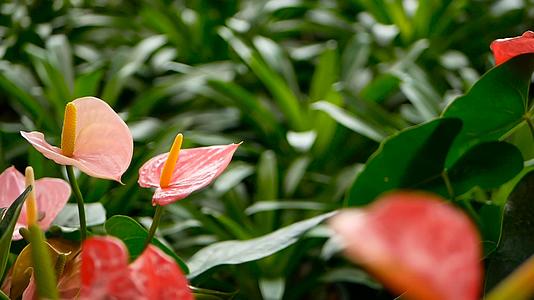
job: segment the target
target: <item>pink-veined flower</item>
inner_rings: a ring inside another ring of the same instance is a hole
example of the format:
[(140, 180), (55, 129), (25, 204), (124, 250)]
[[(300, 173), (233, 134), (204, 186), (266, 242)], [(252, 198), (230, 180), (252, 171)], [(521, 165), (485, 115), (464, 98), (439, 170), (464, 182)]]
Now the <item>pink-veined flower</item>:
[(501, 64), (514, 57), (523, 54), (534, 53), (534, 31), (527, 31), (520, 36), (511, 38), (497, 39), (491, 43), (490, 47), (493, 52), (495, 59), (495, 64), (497, 65)]
[(86, 240), (82, 245), (81, 288), (81, 299), (93, 300), (104, 299), (128, 299), (149, 300), (153, 299), (166, 300), (180, 299), (185, 300), (194, 300), (187, 281), (176, 262), (153, 245), (149, 245), (141, 255), (132, 263), (128, 265), (128, 253), (124, 244), (118, 239), (111, 237), (93, 237)]
[(480, 239), (475, 227), (470, 220), (463, 212), (433, 195), (414, 192), (397, 192), (385, 195), (367, 208), (361, 209), (350, 209), (342, 212), (331, 220), (331, 227), (337, 232), (345, 247), (345, 252), (348, 257), (366, 268), (392, 290), (403, 295), (406, 299), (427, 300), (474, 300), (479, 298), (482, 278)]
[[(71, 192), (69, 184), (62, 179), (54, 178), (42, 178), (35, 181), (34, 189), (40, 218), (38, 222), (40, 228), (47, 230), (57, 215), (63, 208), (69, 199)], [(0, 174), (0, 207), (9, 207), (25, 189), (25, 176), (12, 166)], [(19, 232), (19, 229), (28, 225), (27, 216), (27, 206), (24, 204), (13, 234), (13, 240), (18, 240), (22, 238)]]
[(113, 110), (106, 102), (94, 97), (83, 97), (68, 103), (66, 107), (61, 140), (61, 148), (53, 146), (46, 142), (43, 134), (39, 132), (21, 132), (22, 136), (31, 143), (34, 148), (48, 158), (61, 165), (73, 165), (85, 173), (93, 177), (121, 181), (121, 177), (128, 167), (131, 161), (133, 153), (133, 141), (132, 136), (126, 124)]
[(138, 182), (141, 187), (152, 188), (156, 188), (152, 201), (153, 205), (166, 205), (182, 199), (186, 197), (193, 192), (206, 186), (216, 178), (223, 172), (230, 162), (234, 153), (240, 144), (221, 145), (205, 147), (185, 149), (181, 150), (182, 139), (182, 135), (178, 134), (171, 148), (170, 152), (161, 154), (154, 157), (145, 163), (139, 170), (139, 178)]

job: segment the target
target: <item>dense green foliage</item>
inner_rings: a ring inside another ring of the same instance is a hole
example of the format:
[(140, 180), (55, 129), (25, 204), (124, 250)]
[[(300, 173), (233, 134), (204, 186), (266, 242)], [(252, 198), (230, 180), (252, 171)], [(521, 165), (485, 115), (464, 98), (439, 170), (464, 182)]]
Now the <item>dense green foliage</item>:
[[(475, 220), (487, 245), (486, 256), (496, 249), (500, 233), (500, 214), (505, 201), (517, 181), (524, 162), (534, 158), (532, 139), (523, 118), (532, 104), (528, 95), (532, 56), (524, 56), (490, 71), (466, 94), (473, 84), (493, 65), (488, 46), (493, 39), (521, 34), (533, 12), (526, 0), (511, 8), (502, 1), (406, 1), (328, 0), (320, 1), (120, 1), (31, 1), (0, 4), (0, 168), (33, 166), (37, 178), (47, 176), (64, 177), (62, 169), (31, 148), (19, 135), (20, 130), (42, 130), (52, 144), (59, 144), (64, 105), (77, 97), (91, 95), (106, 100), (130, 126), (135, 142), (134, 157), (121, 185), (79, 174), (79, 180), (86, 202), (102, 202), (109, 220), (94, 223), (93, 231), (119, 236), (128, 234), (108, 229), (118, 222), (131, 223), (140, 243), (147, 236), (134, 220), (112, 215), (129, 215), (144, 225), (151, 224), (151, 190), (138, 188), (137, 171), (152, 156), (167, 151), (178, 131), (184, 133), (184, 148), (244, 141), (227, 171), (210, 187), (166, 208), (159, 231), (160, 247), (187, 261), (208, 244), (225, 250), (222, 241), (260, 239), (269, 233), (282, 247), (265, 250), (265, 255), (241, 260), (218, 253), (229, 265), (214, 264), (189, 278), (193, 286), (222, 292), (197, 291), (220, 297), (244, 299), (289, 299), (330, 298), (349, 299), (351, 293), (359, 293), (365, 298), (388, 299), (392, 297), (364, 272), (337, 255), (337, 244), (328, 240), (329, 232), (312, 219), (346, 205), (361, 205), (372, 201), (379, 193), (395, 188), (423, 188), (456, 200)], [(507, 107), (482, 101), (490, 96), (506, 99)], [(313, 227), (298, 243), (295, 232), (284, 229), (297, 225), (300, 234)], [(464, 97), (445, 108), (453, 99), (464, 93)], [(137, 244), (129, 240), (131, 256)], [(503, 110), (512, 112), (503, 117), (497, 113)], [(504, 184), (515, 176), (514, 184)]]

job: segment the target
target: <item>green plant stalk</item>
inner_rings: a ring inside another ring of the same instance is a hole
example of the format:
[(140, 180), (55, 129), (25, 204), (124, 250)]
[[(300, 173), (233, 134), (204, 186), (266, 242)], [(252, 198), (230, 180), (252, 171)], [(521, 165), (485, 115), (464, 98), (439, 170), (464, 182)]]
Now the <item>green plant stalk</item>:
[(159, 205), (156, 205), (155, 213), (154, 214), (153, 221), (149, 230), (147, 237), (145, 241), (144, 248), (146, 248), (151, 242), (159, 225), (161, 218), (161, 217), (163, 210), (163, 206)]
[(84, 201), (77, 182), (74, 173), (73, 166), (66, 166), (67, 173), (70, 184), (77, 202), (79, 216), (81, 241), (83, 242), (86, 239), (87, 233), (86, 219), (85, 214)]
[(49, 252), (47, 247), (46, 247), (44, 235), (40, 228), (35, 225), (29, 225), (29, 236), (31, 247), (31, 252), (32, 262), (34, 269), (34, 273), (37, 286), (37, 291), (40, 299), (59, 299), (59, 294), (57, 288), (57, 282)]
[(530, 296), (534, 294), (534, 286), (532, 283), (534, 280), (534, 256), (532, 256), (511, 274), (501, 282), (486, 296), (485, 300), (505, 300), (509, 299), (520, 300), (525, 300), (530, 299)]
[(528, 117), (525, 118), (525, 119), (528, 126), (533, 139), (534, 141), (534, 125), (532, 120)]

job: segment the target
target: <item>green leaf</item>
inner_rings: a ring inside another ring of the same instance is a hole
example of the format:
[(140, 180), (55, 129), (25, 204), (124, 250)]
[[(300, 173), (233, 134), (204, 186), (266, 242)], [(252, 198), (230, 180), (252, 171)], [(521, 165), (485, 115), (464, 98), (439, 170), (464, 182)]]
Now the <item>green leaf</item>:
[(323, 111), (340, 124), (372, 140), (379, 142), (383, 140), (387, 136), (385, 132), (375, 126), (370, 122), (361, 117), (352, 114), (334, 104), (324, 101), (318, 101), (312, 104), (312, 109)]
[(534, 223), (534, 203), (531, 198), (534, 193), (534, 171), (531, 171), (522, 178), (508, 198), (508, 202), (505, 203), (501, 238), (497, 249), (493, 254), (490, 259), (486, 273), (486, 279), (485, 288), (487, 292), (498, 283), (510, 274), (527, 259), (534, 254)]
[[(79, 229), (80, 226), (79, 223), (78, 209), (77, 204), (67, 203), (61, 211), (53, 222), (53, 224), (62, 227), (70, 229)], [(106, 213), (105, 209), (101, 203), (97, 202), (95, 203), (88, 203), (84, 204), (85, 208), (86, 220), (86, 226), (94, 226), (106, 223)]]
[[(128, 249), (131, 261), (135, 260), (141, 254), (144, 249), (144, 244), (148, 234), (147, 230), (135, 220), (127, 216), (119, 215), (115, 215), (106, 221), (104, 226), (107, 233), (120, 239), (124, 242)], [(185, 273), (189, 273), (189, 270), (187, 266), (179, 256), (171, 249), (154, 237), (152, 243), (174, 259)]]
[(10, 299), (4, 292), (0, 290), (0, 300), (10, 300)]
[(449, 105), (443, 114), (444, 117), (453, 117), (461, 119), (463, 123), (462, 130), (454, 142), (450, 153), (447, 159), (447, 166), (451, 166), (464, 153), (474, 145), (482, 141), (488, 141), (497, 140), (520, 123), (523, 119), (528, 109), (528, 90), (530, 83), (531, 75), (534, 70), (534, 54), (517, 57), (488, 71), (464, 96), (458, 98)]
[(16, 223), (18, 219), (24, 203), (29, 193), (32, 189), (31, 185), (25, 189), (25, 190), (13, 203), (8, 209), (0, 222), (0, 231), (1, 235), (0, 242), (0, 274), (4, 274), (10, 249), (13, 233)]
[(347, 202), (348, 206), (358, 206), (368, 204), (383, 192), (398, 188), (415, 186), (440, 176), (449, 147), (460, 130), (461, 124), (458, 119), (438, 119), (403, 131), (385, 140), (367, 163), (364, 169), (359, 175), (349, 191)]
[(298, 222), (263, 236), (245, 241), (225, 241), (213, 244), (206, 247), (197, 252), (188, 262), (190, 270), (189, 278), (191, 279), (218, 265), (235, 264), (239, 264), (256, 260), (269, 256), (297, 242), (299, 237), (331, 216), (335, 213), (327, 213), (313, 218)]
[(481, 143), (468, 150), (448, 171), (448, 176), (454, 191), (454, 195), (459, 195), (465, 193), (474, 186), (478, 186), (484, 189), (496, 188), (519, 173), (523, 168), (523, 159), (519, 150), (513, 145), (503, 142), (488, 142)]
[(518, 149), (513, 145), (503, 142), (488, 142), (479, 144), (470, 149), (449, 169), (445, 169), (445, 160), (451, 145), (460, 128), (458, 119), (439, 119), (429, 123), (407, 130), (385, 141), (368, 163), (351, 188), (348, 200), (349, 205), (365, 205), (382, 193), (391, 190), (401, 188), (411, 188), (428, 190), (450, 199), (468, 192), (471, 188), (478, 186), (484, 189), (495, 188), (511, 179), (523, 169), (523, 159)]
[(312, 79), (310, 88), (309, 97), (312, 102), (315, 101), (323, 100), (331, 89), (333, 84), (337, 81), (339, 64), (337, 53), (337, 46), (335, 42), (327, 43), (325, 51), (320, 56), (314, 73)]

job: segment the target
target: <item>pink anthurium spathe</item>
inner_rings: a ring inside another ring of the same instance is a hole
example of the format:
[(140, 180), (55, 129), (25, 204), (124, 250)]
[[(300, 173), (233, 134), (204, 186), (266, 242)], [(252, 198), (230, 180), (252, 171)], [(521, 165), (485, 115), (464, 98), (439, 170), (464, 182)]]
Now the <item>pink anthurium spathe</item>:
[(514, 57), (523, 54), (534, 53), (534, 31), (527, 31), (520, 36), (511, 38), (497, 39), (491, 43), (490, 47), (493, 52), (495, 59), (495, 64), (497, 65), (501, 64)]
[[(61, 179), (53, 178), (42, 178), (35, 181), (34, 191), (35, 191), (38, 210), (41, 217), (38, 221), (39, 227), (45, 230), (49, 228), (52, 222), (63, 208), (67, 202), (71, 193), (71, 189), (68, 183)], [(0, 207), (9, 207), (25, 189), (25, 176), (12, 166), (7, 169), (0, 174)], [(28, 225), (27, 218), (27, 207), (23, 206), (21, 213), (17, 222), (13, 236), (14, 241), (23, 238), (19, 233), (19, 229)]]
[(149, 300), (154, 299), (169, 300), (174, 299), (193, 300), (193, 296), (186, 279), (179, 267), (173, 260), (153, 245), (149, 245), (145, 250), (132, 264), (128, 265), (128, 253), (124, 244), (118, 239), (111, 237), (94, 237), (86, 240), (83, 245), (82, 250), (81, 281), (81, 299), (130, 299)]
[(343, 211), (331, 220), (331, 226), (341, 239), (345, 247), (345, 253), (349, 258), (365, 267), (388, 287), (398, 293), (403, 293), (403, 298), (419, 300), (478, 300), (482, 279), (482, 274), (480, 240), (476, 228), (465, 214), (436, 196), (414, 192), (396, 192), (384, 196), (366, 209), (351, 209)]
[(133, 153), (133, 138), (126, 124), (113, 110), (106, 102), (94, 97), (83, 97), (70, 102), (66, 107), (61, 144), (61, 148), (53, 146), (46, 142), (43, 134), (39, 132), (21, 132), (22, 136), (31, 143), (34, 148), (48, 158), (59, 164), (75, 166), (83, 172), (93, 177), (121, 181), (121, 177), (128, 167), (131, 161)]
[(234, 153), (240, 144), (221, 145), (180, 150), (183, 135), (179, 134), (176, 138), (170, 152), (158, 155), (146, 162), (139, 170), (139, 178), (138, 182), (141, 187), (156, 188), (152, 201), (153, 205), (166, 205), (182, 199), (186, 197), (193, 192), (202, 188), (209, 184), (223, 172), (230, 162)]

